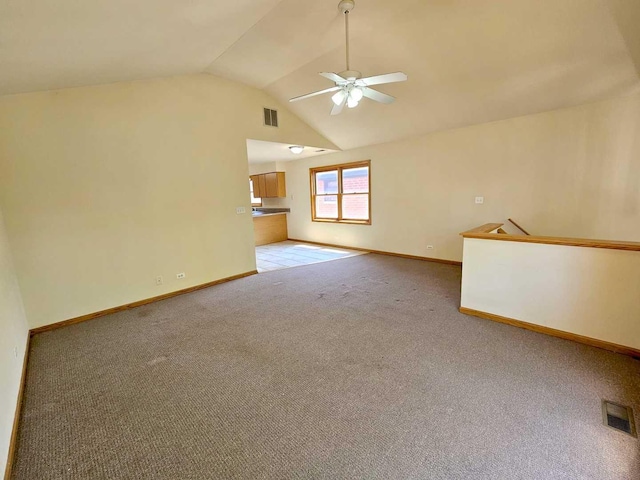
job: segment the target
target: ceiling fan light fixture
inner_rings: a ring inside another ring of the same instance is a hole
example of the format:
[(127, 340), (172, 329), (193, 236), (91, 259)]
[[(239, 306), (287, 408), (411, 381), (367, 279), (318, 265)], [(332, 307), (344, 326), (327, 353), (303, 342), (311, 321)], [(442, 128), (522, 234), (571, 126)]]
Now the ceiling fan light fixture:
[(360, 101), (365, 97), (370, 100), (385, 104), (393, 103), (395, 98), (372, 88), (372, 86), (407, 81), (407, 75), (402, 72), (397, 72), (365, 77), (358, 71), (350, 69), (350, 51), (349, 18), (351, 12), (355, 6), (356, 0), (340, 0), (338, 8), (344, 18), (345, 28), (345, 50), (346, 70), (339, 73), (327, 72), (318, 72), (321, 76), (332, 81), (335, 86), (289, 99), (290, 103), (328, 93), (334, 92), (331, 98), (334, 105), (331, 111), (331, 115), (337, 115), (341, 113), (346, 105), (351, 109), (357, 107)]
[(362, 90), (357, 87), (355, 87), (351, 89), (350, 93), (350, 97), (352, 98), (357, 102), (358, 102), (362, 99), (364, 95)]
[(345, 91), (341, 90), (332, 96), (332, 101), (333, 101), (335, 105), (340, 105), (344, 102), (345, 96)]
[(302, 153), (305, 147), (303, 146), (289, 146), (290, 151), (294, 154), (298, 154)]

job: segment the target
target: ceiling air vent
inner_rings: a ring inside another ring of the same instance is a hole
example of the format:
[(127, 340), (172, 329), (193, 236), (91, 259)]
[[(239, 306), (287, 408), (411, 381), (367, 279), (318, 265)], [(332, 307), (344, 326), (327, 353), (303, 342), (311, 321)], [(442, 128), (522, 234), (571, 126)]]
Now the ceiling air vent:
[(264, 124), (267, 126), (278, 127), (278, 112), (275, 110), (267, 108), (264, 108)]
[(628, 434), (635, 437), (636, 435), (633, 412), (630, 407), (603, 400), (602, 402), (603, 420), (606, 426), (610, 427)]

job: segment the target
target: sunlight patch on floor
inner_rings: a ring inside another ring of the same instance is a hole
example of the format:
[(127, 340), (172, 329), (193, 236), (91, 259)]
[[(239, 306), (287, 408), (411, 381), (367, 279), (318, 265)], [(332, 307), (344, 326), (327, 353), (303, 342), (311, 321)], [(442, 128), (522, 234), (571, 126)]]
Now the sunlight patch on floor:
[(256, 247), (256, 253), (257, 269), (259, 273), (304, 265), (306, 265), (355, 256), (364, 254), (368, 252), (343, 249), (327, 248), (320, 246), (288, 241), (280, 242)]

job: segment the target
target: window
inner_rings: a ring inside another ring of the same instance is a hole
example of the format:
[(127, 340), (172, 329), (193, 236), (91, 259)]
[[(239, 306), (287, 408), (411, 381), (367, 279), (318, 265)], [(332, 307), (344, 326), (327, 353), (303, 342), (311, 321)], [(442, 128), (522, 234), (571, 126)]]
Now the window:
[(251, 207), (255, 206), (260, 207), (262, 206), (262, 202), (261, 198), (258, 198), (254, 197), (254, 191), (253, 182), (250, 178), (249, 183), (250, 189)]
[(312, 221), (366, 224), (371, 224), (370, 205), (370, 161), (358, 162), (310, 169), (311, 191), (311, 199)]

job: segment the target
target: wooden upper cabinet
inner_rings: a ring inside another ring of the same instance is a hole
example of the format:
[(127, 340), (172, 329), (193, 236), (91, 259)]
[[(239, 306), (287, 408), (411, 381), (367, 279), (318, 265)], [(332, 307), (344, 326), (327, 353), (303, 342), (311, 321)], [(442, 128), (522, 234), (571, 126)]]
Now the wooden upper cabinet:
[(250, 175), (250, 179), (252, 184), (252, 189), (254, 197), (259, 197), (259, 193), (258, 176), (256, 175)]
[(262, 191), (260, 188), (260, 181), (259, 179), (260, 175), (251, 175), (250, 178), (252, 182), (253, 186), (253, 196), (256, 198), (262, 198)]
[(277, 197), (281, 197), (283, 198), (287, 196), (286, 192), (285, 173), (283, 172), (276, 172), (277, 188)]
[(285, 174), (284, 172), (272, 172), (269, 173), (251, 176), (254, 187), (254, 197), (259, 198), (267, 198), (286, 197)]
[(265, 174), (266, 184), (266, 194), (267, 198), (271, 198), (278, 197), (278, 182), (277, 173), (273, 172), (274, 173), (269, 173)]
[(266, 197), (267, 195), (266, 186), (266, 182), (265, 175), (259, 175), (259, 189), (262, 197)]

